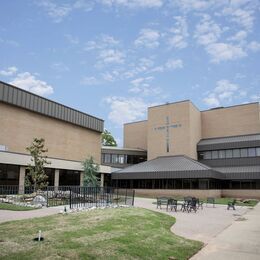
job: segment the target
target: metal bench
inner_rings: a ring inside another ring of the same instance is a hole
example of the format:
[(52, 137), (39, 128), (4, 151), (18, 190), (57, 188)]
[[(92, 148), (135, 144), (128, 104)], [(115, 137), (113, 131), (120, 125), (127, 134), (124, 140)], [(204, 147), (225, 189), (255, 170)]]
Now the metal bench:
[(215, 198), (211, 197), (208, 197), (206, 203), (206, 207), (208, 204), (212, 204), (214, 208), (215, 206)]
[(228, 211), (231, 207), (234, 211), (235, 209), (236, 199), (235, 199), (232, 201), (228, 202), (227, 209)]

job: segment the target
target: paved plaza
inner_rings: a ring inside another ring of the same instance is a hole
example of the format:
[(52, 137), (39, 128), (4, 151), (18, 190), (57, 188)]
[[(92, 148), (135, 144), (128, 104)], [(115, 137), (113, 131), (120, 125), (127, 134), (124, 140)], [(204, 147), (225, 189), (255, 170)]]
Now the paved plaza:
[(154, 199), (136, 198), (135, 203), (136, 206), (142, 207), (167, 214), (176, 217), (176, 222), (172, 227), (172, 232), (178, 235), (188, 238), (201, 241), (205, 243), (205, 247), (197, 254), (190, 259), (195, 260), (207, 260), (205, 259), (218, 260), (238, 260), (243, 259), (256, 260), (260, 260), (260, 204), (254, 207), (254, 209), (247, 207), (241, 207), (237, 206), (235, 211), (226, 209), (228, 208), (224, 205), (216, 205), (214, 209), (212, 205), (204, 206), (203, 210), (198, 210), (197, 213), (192, 212), (190, 213), (178, 211), (176, 212), (166, 211), (165, 206), (160, 209), (156, 209), (155, 201)]

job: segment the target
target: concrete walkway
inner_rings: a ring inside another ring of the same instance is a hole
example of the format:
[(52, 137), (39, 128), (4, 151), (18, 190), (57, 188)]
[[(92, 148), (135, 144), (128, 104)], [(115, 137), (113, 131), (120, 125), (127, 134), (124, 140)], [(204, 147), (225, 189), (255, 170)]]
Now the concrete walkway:
[(224, 205), (216, 205), (214, 209), (212, 205), (204, 206), (203, 210), (198, 210), (197, 213), (191, 212), (192, 213), (182, 212), (179, 209), (177, 212), (173, 211), (166, 211), (166, 207), (162, 205), (162, 209), (156, 209), (156, 205), (152, 203), (156, 201), (155, 199), (135, 198), (135, 206), (136, 206), (164, 213), (172, 216), (176, 218), (176, 223), (172, 227), (172, 232), (176, 234), (190, 239), (197, 240), (201, 241), (207, 244), (210, 241), (221, 232), (228, 227), (249, 210), (247, 207), (236, 207), (235, 211), (226, 209), (228, 208)]
[(40, 217), (48, 216), (50, 215), (57, 214), (62, 210), (64, 209), (64, 206), (57, 206), (59, 207), (54, 207), (38, 209), (34, 210), (24, 211), (16, 211), (4, 210), (0, 210), (0, 223), (6, 222), (9, 221), (25, 219)]
[(242, 217), (238, 219), (230, 226), (210, 241), (200, 252), (190, 259), (194, 260), (204, 260), (208, 259), (213, 260), (245, 260), (260, 260), (260, 202), (254, 209), (249, 211)]

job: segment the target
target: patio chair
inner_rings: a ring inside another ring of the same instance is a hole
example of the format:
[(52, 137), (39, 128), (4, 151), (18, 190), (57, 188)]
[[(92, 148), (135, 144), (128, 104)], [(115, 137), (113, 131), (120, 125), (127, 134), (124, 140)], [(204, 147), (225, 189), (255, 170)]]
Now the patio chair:
[(160, 206), (160, 210), (162, 205), (166, 205), (168, 209), (168, 198), (166, 197), (157, 197), (157, 210)]
[(168, 212), (168, 206), (172, 212), (173, 208), (174, 209), (176, 213), (177, 211), (177, 200), (170, 198), (169, 200), (168, 198), (167, 210)]
[(192, 199), (190, 202), (189, 200), (187, 212), (190, 213), (192, 209), (196, 214), (197, 208), (197, 199), (196, 198), (192, 198)]
[(203, 209), (203, 203), (205, 203), (201, 200), (197, 199), (197, 209)]
[(227, 206), (227, 210), (229, 210), (231, 207), (234, 211), (235, 209), (236, 199), (232, 200), (234, 201), (229, 201)]
[(215, 206), (215, 198), (211, 197), (208, 197), (206, 203), (206, 208), (208, 204), (208, 203), (212, 204), (214, 208)]

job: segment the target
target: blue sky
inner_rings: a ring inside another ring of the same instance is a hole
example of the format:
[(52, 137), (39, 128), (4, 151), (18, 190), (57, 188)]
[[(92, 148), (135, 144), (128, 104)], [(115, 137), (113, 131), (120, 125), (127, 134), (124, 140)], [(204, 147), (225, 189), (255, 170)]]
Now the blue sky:
[(146, 119), (147, 106), (189, 99), (201, 110), (218, 106), (226, 106), (260, 100), (260, 2), (256, 0), (148, 0), (80, 0), (71, 1), (31, 0), (2, 0), (0, 6), (0, 80), (4, 81), (101, 118), (105, 120), (105, 127), (112, 132), (120, 145), (122, 141), (122, 123)]

